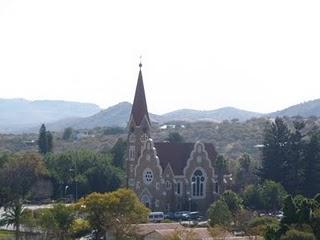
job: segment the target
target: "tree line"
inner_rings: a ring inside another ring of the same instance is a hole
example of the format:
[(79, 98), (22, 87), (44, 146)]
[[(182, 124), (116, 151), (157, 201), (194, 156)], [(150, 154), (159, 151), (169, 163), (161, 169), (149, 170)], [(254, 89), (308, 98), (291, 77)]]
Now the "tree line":
[(282, 118), (276, 118), (274, 122), (269, 123), (265, 129), (263, 146), (262, 151), (262, 165), (259, 172), (261, 179), (269, 179), (281, 183), (288, 192), (294, 195), (298, 194), (302, 194), (306, 196), (311, 197), (320, 191), (320, 132), (318, 127), (314, 127), (309, 130), (305, 129), (305, 122), (302, 120), (296, 120), (291, 123), (287, 122)]

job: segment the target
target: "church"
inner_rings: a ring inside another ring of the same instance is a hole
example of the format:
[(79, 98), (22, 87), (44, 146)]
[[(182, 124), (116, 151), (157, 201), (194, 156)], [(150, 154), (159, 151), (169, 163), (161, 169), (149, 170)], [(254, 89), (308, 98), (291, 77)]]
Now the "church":
[(140, 67), (133, 104), (128, 125), (128, 149), (126, 162), (127, 172), (127, 187), (135, 191), (141, 201), (149, 208), (153, 211), (160, 211), (169, 212), (186, 210), (199, 211), (205, 213), (210, 205), (218, 196), (223, 187), (218, 185), (218, 177), (214, 168), (217, 157), (217, 153), (213, 144), (200, 142), (192, 143), (183, 143), (153, 142), (151, 134), (151, 122), (149, 117), (143, 81), (142, 70), (142, 65), (140, 62), (139, 67)]

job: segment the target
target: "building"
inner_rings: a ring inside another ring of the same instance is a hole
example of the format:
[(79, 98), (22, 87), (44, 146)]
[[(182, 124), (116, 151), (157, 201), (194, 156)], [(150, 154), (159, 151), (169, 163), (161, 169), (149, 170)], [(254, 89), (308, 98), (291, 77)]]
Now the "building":
[(148, 112), (141, 68), (141, 62), (136, 89), (131, 113), (128, 125), (129, 132), (128, 137), (127, 179), (127, 186), (135, 191), (142, 202), (153, 211), (174, 211), (185, 210), (200, 211), (205, 213), (211, 203), (217, 198), (218, 194), (223, 188), (214, 169), (217, 153), (213, 144), (199, 142), (193, 143), (177, 143), (161, 142), (157, 143), (153, 142), (150, 132), (151, 128), (151, 123)]

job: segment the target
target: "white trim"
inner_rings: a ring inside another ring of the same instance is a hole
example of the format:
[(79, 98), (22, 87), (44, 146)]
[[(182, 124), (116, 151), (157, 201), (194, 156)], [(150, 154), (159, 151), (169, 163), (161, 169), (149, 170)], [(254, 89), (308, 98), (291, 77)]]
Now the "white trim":
[(196, 150), (198, 150), (198, 146), (200, 143), (202, 147), (202, 151), (205, 155), (205, 159), (203, 159), (203, 161), (207, 161), (209, 163), (209, 167), (211, 168), (213, 178), (214, 177), (216, 177), (215, 172), (215, 170), (213, 166), (212, 167), (212, 162), (208, 156), (208, 153), (203, 142), (197, 141), (194, 145), (194, 147), (187, 161), (187, 163), (183, 170), (184, 176), (188, 175), (186, 173), (187, 171), (190, 167), (191, 161), (194, 160), (194, 155), (200, 153)]
[[(137, 176), (137, 172), (138, 166), (139, 168), (141, 164), (141, 160), (144, 155), (145, 155), (145, 151), (147, 151), (146, 146), (149, 141), (151, 144), (151, 148), (154, 159), (155, 157), (156, 162), (156, 166), (159, 170), (159, 175), (161, 180), (162, 176), (162, 168), (161, 168), (159, 159), (157, 155), (156, 154), (156, 150), (154, 146), (153, 140), (150, 137), (143, 145), (141, 149), (141, 153), (138, 159), (137, 164), (135, 167), (135, 176)], [(151, 163), (151, 160), (150, 161)]]

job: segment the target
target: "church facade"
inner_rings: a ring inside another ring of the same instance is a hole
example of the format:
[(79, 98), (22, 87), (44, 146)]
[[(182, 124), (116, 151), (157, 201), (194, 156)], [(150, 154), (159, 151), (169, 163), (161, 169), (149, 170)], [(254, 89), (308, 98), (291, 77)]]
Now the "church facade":
[(218, 177), (214, 168), (217, 155), (215, 148), (212, 144), (200, 142), (192, 143), (185, 143), (153, 142), (151, 134), (151, 123), (148, 112), (141, 68), (142, 66), (140, 62), (140, 69), (132, 108), (128, 126), (129, 131), (128, 134), (127, 173), (127, 186), (135, 191), (142, 202), (153, 211), (161, 211), (168, 212), (186, 210), (205, 212), (213, 201), (216, 199), (223, 187), (218, 184)]

